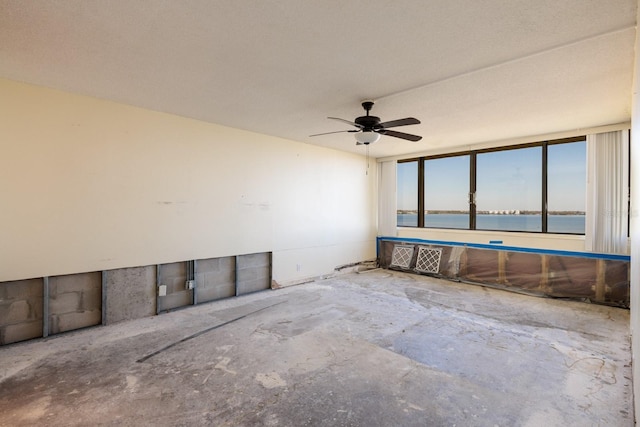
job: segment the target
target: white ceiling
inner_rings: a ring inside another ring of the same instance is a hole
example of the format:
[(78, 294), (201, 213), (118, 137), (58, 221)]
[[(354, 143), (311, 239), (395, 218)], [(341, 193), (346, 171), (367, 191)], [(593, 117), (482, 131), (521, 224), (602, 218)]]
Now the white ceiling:
[(628, 121), (630, 117), (637, 0), (401, 0), (271, 0), (251, 1), (217, 0), (65, 0), (58, 1), (0, 0), (0, 77), (27, 82), (303, 142), (360, 153), (352, 134), (344, 133), (309, 138), (310, 134), (350, 129), (348, 125), (325, 119), (329, 115), (351, 120), (363, 113), (360, 102), (366, 98), (377, 101), (372, 112), (384, 121), (414, 116), (423, 124), (396, 129), (424, 136), (421, 142), (410, 142), (386, 136), (371, 146), (371, 155), (377, 157), (407, 154), (446, 147), (578, 129)]

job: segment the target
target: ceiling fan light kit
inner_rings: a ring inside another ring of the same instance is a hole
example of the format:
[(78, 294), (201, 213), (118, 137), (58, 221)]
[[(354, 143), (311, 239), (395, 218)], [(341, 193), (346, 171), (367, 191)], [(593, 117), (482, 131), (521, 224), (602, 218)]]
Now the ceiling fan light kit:
[(352, 122), (341, 118), (333, 117), (327, 117), (330, 119), (340, 121), (355, 127), (358, 129), (331, 132), (316, 134), (310, 136), (316, 136), (329, 134), (346, 132), (355, 133), (355, 137), (358, 145), (368, 145), (379, 140), (381, 135), (385, 135), (412, 141), (418, 141), (422, 139), (421, 136), (390, 130), (389, 128), (409, 125), (420, 124), (418, 119), (411, 117), (385, 122), (381, 122), (379, 117), (368, 115), (375, 102), (371, 101), (363, 101), (361, 105), (366, 110), (366, 115), (358, 117)]
[(365, 131), (359, 132), (355, 134), (355, 139), (357, 140), (357, 144), (362, 144), (367, 145), (371, 143), (373, 143), (379, 140), (380, 136), (380, 134), (373, 131), (367, 131), (369, 130)]

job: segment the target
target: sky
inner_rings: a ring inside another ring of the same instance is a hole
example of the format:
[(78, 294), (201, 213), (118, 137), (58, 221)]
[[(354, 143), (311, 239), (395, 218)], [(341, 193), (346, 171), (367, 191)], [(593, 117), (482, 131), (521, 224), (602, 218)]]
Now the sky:
[[(477, 186), (476, 201), (478, 210), (540, 210), (542, 193), (542, 146), (528, 148), (482, 153), (477, 154)], [(586, 173), (586, 142), (548, 145), (548, 209), (552, 211), (585, 211)], [(425, 169), (425, 208), (433, 210), (468, 210), (467, 196), (469, 189), (469, 155), (428, 160)], [(417, 210), (417, 163), (398, 163), (398, 209)]]

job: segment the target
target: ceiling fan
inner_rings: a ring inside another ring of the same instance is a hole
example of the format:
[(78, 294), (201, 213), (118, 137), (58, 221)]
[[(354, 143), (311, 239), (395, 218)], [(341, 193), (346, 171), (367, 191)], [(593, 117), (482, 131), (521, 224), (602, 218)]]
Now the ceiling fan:
[(368, 115), (374, 104), (374, 101), (363, 101), (361, 105), (366, 110), (366, 115), (358, 117), (352, 122), (352, 121), (334, 117), (328, 117), (329, 119), (341, 121), (357, 128), (358, 129), (329, 132), (311, 135), (311, 137), (316, 136), (344, 132), (355, 133), (355, 137), (357, 141), (357, 145), (368, 145), (377, 141), (381, 135), (387, 135), (411, 141), (418, 141), (423, 138), (420, 136), (391, 130), (388, 128), (418, 124), (422, 123), (417, 119), (412, 117), (384, 122), (381, 122), (379, 117)]

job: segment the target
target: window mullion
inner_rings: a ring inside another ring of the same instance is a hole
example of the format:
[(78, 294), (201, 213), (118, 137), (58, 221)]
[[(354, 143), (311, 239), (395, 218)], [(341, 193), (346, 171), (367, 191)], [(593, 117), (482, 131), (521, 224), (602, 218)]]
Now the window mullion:
[(541, 232), (546, 233), (548, 229), (548, 176), (547, 172), (548, 170), (547, 166), (548, 150), (548, 143), (544, 142), (542, 146), (542, 190), (541, 213), (542, 227)]
[(469, 157), (470, 163), (469, 171), (470, 171), (469, 198), (469, 230), (476, 230), (476, 152), (472, 152)]
[(425, 206), (424, 193), (424, 169), (425, 159), (420, 157), (418, 164), (418, 222), (417, 226), (420, 228), (424, 227)]

